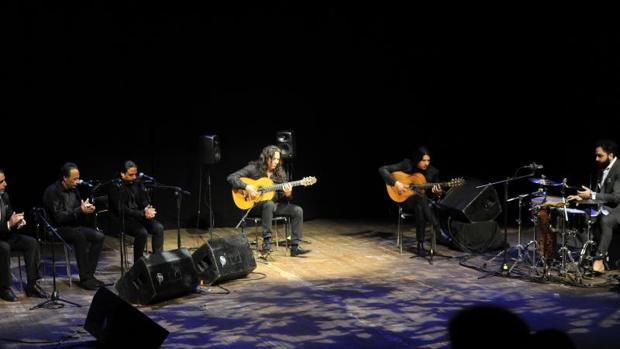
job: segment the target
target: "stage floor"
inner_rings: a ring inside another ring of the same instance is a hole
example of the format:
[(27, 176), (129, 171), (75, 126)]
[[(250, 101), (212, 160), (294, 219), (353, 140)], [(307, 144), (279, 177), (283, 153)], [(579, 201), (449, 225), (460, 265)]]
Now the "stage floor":
[[(277, 248), (267, 263), (258, 260), (256, 272), (245, 278), (223, 284), (230, 294), (217, 287), (200, 288), (200, 292), (153, 305), (137, 308), (171, 332), (163, 346), (168, 348), (225, 347), (326, 348), (330, 347), (365, 348), (385, 347), (448, 348), (447, 322), (457, 311), (466, 306), (489, 303), (508, 308), (526, 320), (532, 330), (556, 328), (567, 332), (579, 348), (617, 348), (620, 335), (620, 293), (612, 287), (589, 288), (528, 281), (514, 277), (490, 276), (460, 264), (465, 258), (434, 258), (432, 266), (426, 259), (410, 258), (415, 243), (413, 227), (406, 226), (405, 250), (401, 255), (395, 246), (395, 225), (327, 220), (313, 220), (305, 223), (304, 248), (312, 249), (312, 253), (299, 257), (289, 257), (284, 247)], [(63, 265), (59, 265), (59, 282), (60, 297), (84, 305), (80, 308), (67, 306), (63, 308), (30, 310), (41, 299), (28, 298), (21, 292), (16, 292), (20, 300), (16, 303), (0, 302), (3, 315), (0, 319), (0, 338), (42, 343), (29, 344), (0, 341), (1, 348), (40, 348), (89, 347), (94, 338), (82, 328), (94, 293), (68, 284)], [(97, 275), (102, 280), (113, 284), (120, 276), (120, 259), (117, 238), (107, 237)], [(191, 249), (199, 246), (210, 237), (191, 230), (182, 230), (182, 245)], [(165, 249), (174, 249), (177, 245), (177, 230), (166, 230)], [(45, 252), (46, 277), (42, 285), (51, 290), (50, 260)], [(457, 257), (463, 257), (464, 253), (439, 245), (439, 253)], [(214, 237), (239, 233), (231, 228), (215, 228)], [(77, 270), (73, 266), (73, 280), (77, 281)], [(250, 240), (254, 240), (253, 229), (248, 231)], [(510, 233), (510, 241), (514, 244), (514, 233)], [(55, 342), (65, 337), (61, 345)], [(17, 275), (16, 264), (12, 272)], [(511, 341), (504, 337), (499, 341)]]

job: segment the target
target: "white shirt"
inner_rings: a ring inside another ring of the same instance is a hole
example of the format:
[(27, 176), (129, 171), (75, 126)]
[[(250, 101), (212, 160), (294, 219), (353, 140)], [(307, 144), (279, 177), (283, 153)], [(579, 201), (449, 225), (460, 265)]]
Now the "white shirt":
[[(617, 157), (615, 157), (610, 163), (603, 171), (603, 173), (601, 181), (597, 184), (598, 188), (597, 188), (599, 191), (603, 189), (603, 186), (610, 170), (612, 166), (613, 166), (617, 159)], [(592, 199), (595, 200), (596, 200), (596, 192), (593, 192), (592, 195)]]

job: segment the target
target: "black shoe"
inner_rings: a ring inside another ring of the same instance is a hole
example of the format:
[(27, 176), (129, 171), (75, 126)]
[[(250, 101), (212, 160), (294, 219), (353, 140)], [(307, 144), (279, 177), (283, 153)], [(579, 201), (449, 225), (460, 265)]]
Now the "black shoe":
[(95, 280), (96, 284), (99, 286), (105, 286), (105, 282), (102, 281), (94, 277), (91, 279)]
[(16, 302), (17, 300), (17, 298), (13, 291), (9, 288), (2, 288), (0, 291), (0, 298), (6, 301), (11, 302)]
[(293, 257), (305, 254), (310, 252), (312, 250), (307, 250), (302, 248), (298, 246), (294, 246), (296, 247), (292, 247), (290, 253), (291, 257)]
[(49, 298), (49, 294), (43, 289), (35, 282), (28, 284), (25, 289), (25, 294), (29, 297), (45, 298)]
[(426, 257), (426, 249), (425, 251), (423, 243), (418, 243), (417, 246), (417, 255), (421, 257)]
[(79, 286), (87, 290), (97, 290), (99, 287), (100, 286), (94, 278), (92, 278), (82, 281), (79, 282)]

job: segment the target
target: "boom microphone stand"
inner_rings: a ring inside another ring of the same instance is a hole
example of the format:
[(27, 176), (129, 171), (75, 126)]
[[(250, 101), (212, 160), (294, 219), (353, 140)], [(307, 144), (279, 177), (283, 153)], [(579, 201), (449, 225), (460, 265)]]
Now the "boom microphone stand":
[[(508, 186), (510, 182), (533, 176), (535, 172), (533, 171), (529, 174), (520, 176), (516, 176), (519, 171), (524, 168), (532, 168), (529, 166), (522, 166), (515, 171), (515, 176), (511, 177), (507, 177), (506, 179), (486, 184), (480, 185), (476, 187), (478, 189), (499, 184), (504, 184), (504, 249), (494, 257), (484, 263), (482, 267), (486, 269), (488, 263), (503, 255), (503, 261), (501, 265), (499, 273), (502, 275), (508, 275), (510, 271), (507, 260), (508, 250), (508, 243), (507, 239), (508, 233)], [(492, 274), (488, 274), (481, 277), (482, 278)]]
[(169, 189), (173, 190), (176, 198), (177, 206), (177, 240), (178, 248), (181, 248), (181, 239), (180, 220), (181, 210), (182, 194), (187, 195), (191, 195), (191, 193), (177, 186), (173, 186), (165, 185), (155, 182), (153, 184), (153, 188), (165, 189)]
[[(29, 309), (32, 310), (42, 308), (54, 309), (63, 308), (65, 303), (78, 307), (82, 307), (79, 304), (60, 298), (59, 292), (57, 288), (56, 279), (56, 259), (53, 245), (51, 245), (52, 255), (52, 270), (53, 290), (50, 296), (50, 298), (35, 306)], [(72, 250), (70, 246), (66, 242), (58, 233), (56, 229), (50, 224), (44, 216), (43, 208), (34, 208), (34, 212), (37, 222), (42, 222), (47, 230), (52, 232), (52, 238), (55, 236), (59, 241), (63, 243), (64, 247)]]

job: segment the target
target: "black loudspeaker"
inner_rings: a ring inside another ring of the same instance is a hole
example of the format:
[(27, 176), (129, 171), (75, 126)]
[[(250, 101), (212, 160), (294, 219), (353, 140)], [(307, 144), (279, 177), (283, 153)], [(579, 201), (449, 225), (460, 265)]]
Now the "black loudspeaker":
[(180, 249), (156, 253), (147, 258), (144, 257), (137, 261), (127, 273), (117, 282), (116, 287), (121, 298), (131, 303), (146, 304), (154, 303), (191, 293), (197, 286), (199, 282), (198, 276), (191, 255), (187, 249), (183, 248)]
[(219, 136), (215, 135), (204, 135), (200, 137), (199, 152), (200, 159), (202, 164), (210, 165), (217, 163), (221, 160), (221, 149), (220, 140)]
[(96, 293), (92, 300), (84, 326), (85, 329), (96, 338), (98, 342), (102, 344), (106, 347), (121, 347), (158, 348), (168, 336), (169, 332), (144, 314), (103, 286)]
[(614, 238), (613, 238), (609, 247), (608, 254), (608, 264), (611, 269), (620, 269), (620, 239), (617, 234), (617, 230), (615, 230), (614, 233)]
[(461, 186), (453, 187), (447, 192), (445, 197), (439, 203), (440, 208), (446, 210), (452, 218), (464, 222), (480, 222), (493, 220), (498, 217), (502, 210), (501, 204), (499, 200), (497, 192), (493, 186), (489, 186), (482, 188), (475, 188), (484, 183), (475, 179), (466, 179), (465, 183)]
[(469, 223), (448, 219), (442, 222), (443, 231), (448, 233), (449, 237), (449, 243), (455, 248), (465, 252), (476, 253), (480, 253), (488, 251), (503, 249), (504, 239), (497, 222), (492, 220), (490, 221)]
[(252, 251), (245, 235), (241, 234), (222, 238), (211, 239), (208, 243), (202, 245), (192, 256), (200, 278), (207, 284), (215, 284), (243, 277), (247, 275), (257, 267)]
[(295, 157), (295, 142), (294, 135), (293, 131), (277, 131), (276, 136), (277, 145), (281, 150), (281, 158), (286, 159), (291, 159)]

